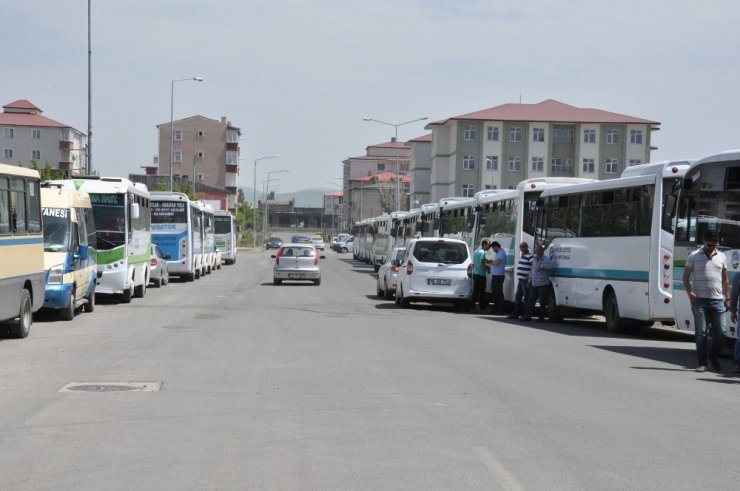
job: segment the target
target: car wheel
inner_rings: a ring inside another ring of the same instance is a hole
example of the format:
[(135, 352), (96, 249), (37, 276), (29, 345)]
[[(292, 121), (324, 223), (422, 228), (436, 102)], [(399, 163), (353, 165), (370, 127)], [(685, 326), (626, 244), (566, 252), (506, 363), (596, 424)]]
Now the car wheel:
[(167, 285), (169, 282), (169, 276), (167, 272), (164, 277), (162, 279), (164, 285)]
[(314, 284), (317, 286), (319, 286), (321, 284), (321, 280), (320, 278), (316, 280), (314, 280)]
[(388, 283), (384, 281), (384, 298), (385, 300), (389, 300), (393, 299), (393, 294), (389, 289), (387, 284)]
[(14, 322), (9, 325), (9, 332), (12, 337), (17, 338), (26, 338), (29, 334), (33, 319), (32, 314), (32, 301), (31, 296), (28, 290), (22, 289), (19, 307), (19, 318), (17, 322)]
[(274, 278), (273, 283), (275, 285), (280, 285), (282, 282), (282, 280), (280, 279)]
[(95, 290), (94, 286), (92, 291), (88, 297), (86, 297), (87, 301), (83, 306), (83, 311), (87, 313), (91, 313), (94, 311), (95, 305)]
[(73, 284), (70, 294), (69, 299), (69, 303), (68, 307), (59, 311), (59, 316), (61, 320), (69, 321), (73, 320), (75, 315), (75, 304), (76, 298), (75, 300), (74, 290), (75, 288)]
[(403, 293), (403, 289), (401, 288), (397, 291), (399, 291), (400, 298), (399, 303), (400, 307), (403, 309), (409, 308), (410, 304), (410, 300), (405, 297)]

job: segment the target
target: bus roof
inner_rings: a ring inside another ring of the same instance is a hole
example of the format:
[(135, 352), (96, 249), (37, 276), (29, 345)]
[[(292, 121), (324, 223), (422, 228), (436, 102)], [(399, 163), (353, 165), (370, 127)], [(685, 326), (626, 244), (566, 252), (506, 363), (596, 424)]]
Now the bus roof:
[(523, 180), (518, 184), (516, 189), (526, 191), (542, 191), (549, 188), (556, 187), (567, 186), (571, 185), (591, 182), (595, 182), (597, 179), (570, 177), (540, 177)]
[(640, 164), (628, 167), (623, 170), (621, 177), (628, 177), (642, 175), (661, 175), (664, 177), (680, 177), (684, 175), (688, 169), (696, 160), (670, 160), (651, 163)]
[(703, 164), (707, 162), (722, 162), (727, 161), (740, 160), (740, 148), (735, 150), (729, 150), (717, 153), (703, 158), (694, 162), (692, 165), (699, 165)]
[(0, 163), (0, 173), (5, 174), (27, 177), (31, 177), (40, 178), (40, 173), (36, 170), (20, 166), (5, 164)]
[(110, 193), (121, 194), (129, 192), (149, 198), (150, 194), (147, 187), (142, 183), (134, 183), (125, 178), (113, 177), (81, 176), (76, 176), (69, 179), (53, 180), (48, 182), (55, 184), (60, 184), (66, 187), (70, 187), (83, 190), (89, 193)]
[(640, 185), (654, 183), (656, 179), (656, 174), (643, 175), (630, 177), (623, 177), (606, 180), (598, 180), (566, 186), (551, 187), (542, 192), (541, 197), (543, 198), (554, 195), (563, 195), (594, 191), (607, 190)]
[(154, 191), (150, 193), (150, 199), (153, 201), (190, 201), (187, 195), (183, 193), (174, 192), (166, 191)]

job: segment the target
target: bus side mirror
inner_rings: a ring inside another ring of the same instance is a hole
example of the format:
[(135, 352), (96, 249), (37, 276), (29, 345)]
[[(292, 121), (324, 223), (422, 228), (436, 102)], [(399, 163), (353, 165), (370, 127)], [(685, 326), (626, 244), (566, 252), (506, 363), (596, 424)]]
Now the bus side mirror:
[(140, 212), (139, 205), (138, 203), (131, 203), (130, 207), (130, 211), (131, 219), (134, 220), (138, 220), (140, 216)]
[(80, 245), (77, 250), (77, 254), (75, 254), (75, 259), (77, 259), (81, 261), (86, 261), (89, 257), (89, 246), (87, 245)]

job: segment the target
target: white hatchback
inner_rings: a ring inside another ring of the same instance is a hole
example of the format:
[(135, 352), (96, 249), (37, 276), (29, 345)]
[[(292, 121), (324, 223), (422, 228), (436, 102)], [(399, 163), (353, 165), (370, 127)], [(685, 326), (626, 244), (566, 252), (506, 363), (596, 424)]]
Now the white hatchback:
[(405, 309), (413, 302), (419, 301), (431, 303), (442, 302), (454, 303), (459, 310), (468, 310), (472, 293), (472, 264), (470, 252), (466, 243), (460, 240), (444, 238), (419, 238), (410, 241), (401, 262), (396, 293), (396, 303)]

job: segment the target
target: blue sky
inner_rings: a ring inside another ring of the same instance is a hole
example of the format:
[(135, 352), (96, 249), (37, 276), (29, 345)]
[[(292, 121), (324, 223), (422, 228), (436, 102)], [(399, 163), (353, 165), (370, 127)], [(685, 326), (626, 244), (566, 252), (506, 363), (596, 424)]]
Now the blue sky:
[[(390, 139), (394, 128), (362, 121), (363, 115), (395, 124), (424, 116), (434, 121), (511, 102), (535, 103), (550, 98), (575, 106), (597, 108), (661, 122), (661, 130), (653, 134), (653, 160), (695, 158), (740, 146), (740, 28), (740, 2), (725, 0), (702, 2), (666, 0), (608, 2), (580, 1), (377, 0), (297, 1), (212, 0), (208, 2), (185, 0), (92, 0), (93, 71), (93, 164), (103, 175), (126, 175), (151, 162), (157, 147), (156, 125), (170, 120), (170, 80), (201, 75), (205, 82), (175, 84), (175, 119), (197, 114), (216, 119), (224, 115), (243, 132), (240, 186), (252, 187), (253, 159), (277, 153), (280, 157), (258, 163), (258, 188), (270, 170), (291, 169), (280, 175), (280, 193), (312, 187), (333, 188), (325, 182), (341, 175), (341, 160), (366, 153), (364, 147)], [(0, 80), (1, 104), (27, 98), (43, 109), (44, 115), (87, 131), (87, 0), (0, 0), (5, 25), (0, 32), (5, 70)], [(422, 121), (399, 128), (401, 141), (425, 134)]]

